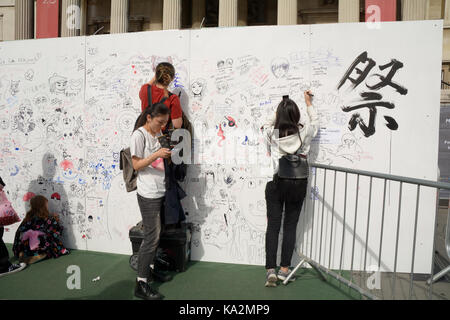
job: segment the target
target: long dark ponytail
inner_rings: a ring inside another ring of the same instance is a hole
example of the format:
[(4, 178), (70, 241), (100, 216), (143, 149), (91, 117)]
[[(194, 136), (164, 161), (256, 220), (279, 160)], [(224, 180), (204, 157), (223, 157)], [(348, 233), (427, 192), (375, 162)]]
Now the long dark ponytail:
[(151, 118), (157, 117), (161, 115), (168, 115), (170, 112), (169, 108), (163, 103), (159, 102), (159, 103), (154, 104), (144, 110), (141, 114), (136, 121), (133, 131), (133, 132), (147, 123), (147, 117), (149, 114)]
[(274, 128), (279, 130), (279, 138), (284, 137), (289, 135), (296, 134), (299, 132), (298, 124), (300, 119), (300, 112), (298, 107), (296, 103), (292, 100), (287, 97), (289, 96), (284, 96), (283, 99), (279, 105), (276, 112), (276, 117), (275, 124)]

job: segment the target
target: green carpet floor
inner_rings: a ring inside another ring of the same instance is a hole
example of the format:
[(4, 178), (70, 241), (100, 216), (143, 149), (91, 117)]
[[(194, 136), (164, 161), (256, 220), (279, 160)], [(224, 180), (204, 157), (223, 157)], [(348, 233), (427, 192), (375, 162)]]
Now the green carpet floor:
[[(70, 254), (56, 259), (45, 260), (31, 265), (24, 270), (15, 274), (0, 277), (0, 299), (13, 300), (17, 299), (64, 300), (85, 299), (98, 300), (140, 300), (134, 297), (134, 289), (136, 273), (129, 266), (129, 256), (77, 250), (72, 250)], [(254, 266), (193, 261), (189, 263), (187, 270), (181, 273), (174, 273), (174, 279), (169, 282), (155, 285), (167, 300), (295, 300), (299, 299), (330, 300), (348, 300), (361, 298), (359, 294), (336, 281), (331, 279), (327, 282), (321, 281), (316, 272), (310, 269), (302, 269), (297, 272), (298, 280), (285, 286), (280, 283), (276, 288), (264, 288), (265, 273), (264, 266)], [(67, 273), (67, 268), (72, 265), (79, 266), (81, 273), (81, 289), (67, 289), (67, 280), (72, 275)], [(99, 276), (100, 280), (93, 282), (92, 280)], [(11, 245), (7, 245), (11, 253)]]

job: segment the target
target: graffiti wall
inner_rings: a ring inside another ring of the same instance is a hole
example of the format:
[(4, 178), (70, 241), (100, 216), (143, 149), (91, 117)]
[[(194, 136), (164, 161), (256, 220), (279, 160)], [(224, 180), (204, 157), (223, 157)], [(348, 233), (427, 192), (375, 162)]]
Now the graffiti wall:
[[(260, 131), (262, 124), (276, 109), (283, 95), (289, 95), (300, 107), (302, 122), (308, 119), (302, 91), (312, 90), (320, 119), (320, 129), (311, 147), (310, 161), (325, 164), (433, 180), (437, 178), (437, 159), (442, 21), (422, 21), (418, 22), (382, 23), (381, 29), (369, 29), (363, 24), (304, 25), (275, 27), (217, 28), (187, 31), (163, 31), (43, 40), (19, 41), (0, 44), (0, 174), (7, 184), (6, 191), (15, 208), (24, 216), (33, 194), (46, 194), (52, 210), (62, 215), (69, 247), (126, 254), (132, 253), (127, 231), (141, 219), (135, 192), (126, 193), (119, 165), (119, 151), (128, 145), (133, 125), (141, 107), (138, 93), (142, 85), (150, 80), (158, 63), (167, 60), (175, 66), (176, 75), (170, 89), (180, 97), (183, 109), (194, 127), (193, 160), (183, 186), (188, 195), (183, 201), (188, 220), (193, 223), (192, 259), (199, 260), (263, 265), (265, 261), (266, 206), (264, 196), (265, 185), (272, 174), (266, 141)], [(297, 252), (311, 247), (311, 255), (332, 267), (339, 268), (341, 240), (344, 235), (344, 268), (362, 269), (368, 217), (369, 178), (337, 175), (337, 200), (332, 207), (332, 182), (335, 174), (312, 171), (308, 196), (299, 224)], [(426, 272), (430, 267), (434, 217), (428, 214), (436, 205), (435, 192), (424, 189), (420, 204), (416, 272)], [(393, 269), (398, 216), (398, 185), (389, 183), (387, 195), (382, 267), (388, 271)], [(411, 267), (412, 236), (410, 229), (414, 227), (415, 203), (404, 201), (416, 191), (404, 186), (399, 246), (404, 249), (399, 257), (397, 272)], [(377, 181), (372, 186), (370, 230), (380, 230), (384, 183)], [(369, 264), (378, 260), (380, 231), (368, 235)], [(11, 242), (17, 225), (6, 228), (5, 240)], [(325, 249), (320, 245), (333, 234), (335, 245)], [(343, 192), (352, 201), (345, 204)], [(346, 178), (349, 190), (343, 191)], [(315, 231), (320, 224), (324, 233)]]

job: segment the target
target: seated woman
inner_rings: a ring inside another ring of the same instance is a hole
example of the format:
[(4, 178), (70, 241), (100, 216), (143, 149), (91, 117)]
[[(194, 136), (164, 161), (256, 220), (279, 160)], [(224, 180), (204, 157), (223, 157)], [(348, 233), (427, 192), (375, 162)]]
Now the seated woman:
[(48, 199), (39, 195), (34, 197), (30, 200), (31, 208), (16, 232), (13, 248), (14, 255), (19, 258), (19, 260), (29, 264), (36, 262), (43, 259), (52, 257), (55, 258), (70, 253), (64, 246), (61, 240), (63, 230), (63, 226), (60, 225), (58, 216), (49, 213), (48, 208)]

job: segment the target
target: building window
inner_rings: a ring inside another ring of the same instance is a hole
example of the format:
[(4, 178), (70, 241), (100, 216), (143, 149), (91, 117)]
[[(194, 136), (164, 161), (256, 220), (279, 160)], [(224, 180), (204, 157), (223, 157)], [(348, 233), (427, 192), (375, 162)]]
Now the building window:
[(192, 4), (193, 6), (192, 0), (182, 0), (182, 10), (181, 14), (182, 14), (181, 28), (183, 29), (187, 29), (192, 28), (192, 23), (193, 25), (192, 18)]
[(218, 22), (219, 4), (219, 0), (205, 0), (205, 12), (206, 10), (205, 16), (205, 20), (204, 27), (218, 27)]
[(87, 14), (86, 25), (87, 23), (86, 33), (87, 35), (100, 34), (109, 34), (110, 32), (111, 3), (111, 1), (95, 0), (87, 0)]
[(150, 7), (148, 1), (136, 0), (129, 0), (129, 4), (128, 13), (129, 17), (128, 26), (128, 32), (135, 32), (144, 31), (146, 26), (150, 21)]
[(262, 25), (267, 25), (267, 0), (247, 0), (247, 23), (249, 26)]
[(334, 23), (338, 23), (338, 0), (311, 0), (309, 1), (300, 1), (298, 11), (299, 9), (299, 13), (298, 22), (300, 24), (315, 24)]

